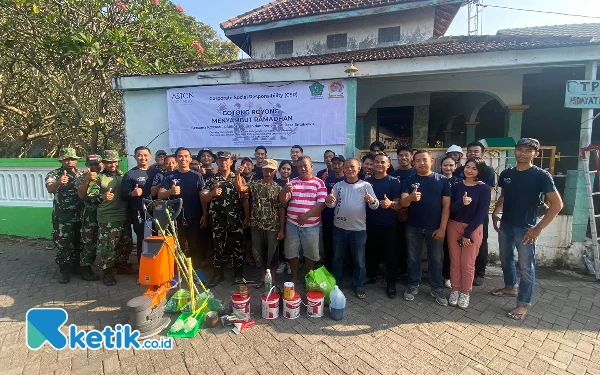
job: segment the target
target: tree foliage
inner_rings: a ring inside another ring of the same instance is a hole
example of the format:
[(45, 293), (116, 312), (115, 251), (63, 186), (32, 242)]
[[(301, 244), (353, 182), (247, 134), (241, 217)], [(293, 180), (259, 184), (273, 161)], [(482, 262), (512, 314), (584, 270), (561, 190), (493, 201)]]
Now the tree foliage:
[(235, 59), (237, 50), (232, 43), (221, 40), (211, 27), (185, 14), (180, 7), (167, 0), (142, 0), (110, 2), (94, 0), (0, 0), (0, 133), (0, 156), (20, 156), (34, 154), (51, 157), (59, 147), (74, 146), (84, 153), (95, 153), (107, 148), (124, 150), (124, 120), (121, 94), (111, 89), (111, 79), (116, 76), (176, 72), (187, 67), (205, 65)]

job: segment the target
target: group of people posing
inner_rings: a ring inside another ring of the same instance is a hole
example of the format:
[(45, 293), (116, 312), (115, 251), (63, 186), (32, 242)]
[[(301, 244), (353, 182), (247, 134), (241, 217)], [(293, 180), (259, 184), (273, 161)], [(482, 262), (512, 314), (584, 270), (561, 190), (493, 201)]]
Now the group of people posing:
[[(68, 282), (71, 273), (78, 271), (85, 280), (98, 280), (91, 268), (98, 248), (105, 285), (115, 285), (114, 272), (132, 273), (132, 267), (127, 261), (131, 248), (131, 225), (137, 236), (137, 252), (140, 257), (144, 230), (142, 199), (183, 199), (183, 208), (176, 220), (180, 245), (187, 248), (195, 264), (206, 265), (211, 249), (213, 273), (208, 285), (213, 288), (225, 279), (225, 267), (232, 266), (235, 283), (241, 283), (245, 260), (250, 254), (261, 268), (263, 281), (267, 268), (275, 277), (281, 254), (289, 266), (292, 282), (297, 282), (300, 257), (304, 259), (305, 272), (313, 269), (318, 261), (324, 263), (341, 286), (347, 252), (351, 263), (353, 291), (359, 299), (366, 299), (367, 285), (376, 283), (380, 276), (380, 262), (385, 263), (387, 297), (396, 298), (396, 283), (405, 274), (408, 281), (403, 299), (412, 301), (419, 291), (423, 243), (427, 249), (428, 272), (431, 294), (439, 304), (467, 308), (473, 284), (482, 285), (487, 259), (487, 230), (492, 187), (496, 184), (494, 171), (483, 162), (484, 145), (478, 142), (468, 144), (465, 163), (461, 147), (452, 146), (441, 163), (441, 173), (432, 172), (433, 159), (429, 151), (400, 147), (397, 151), (399, 167), (394, 170), (381, 142), (375, 142), (361, 160), (343, 157), (328, 149), (324, 154), (326, 168), (313, 175), (313, 161), (298, 144), (291, 147), (290, 159), (279, 163), (267, 157), (267, 149), (259, 145), (255, 150), (255, 163), (246, 156), (236, 168), (239, 156), (226, 151), (213, 152), (204, 148), (194, 157), (188, 148), (179, 148), (170, 156), (161, 150), (155, 156), (157, 164), (151, 165), (151, 152), (146, 146), (135, 149), (136, 166), (122, 176), (118, 169), (118, 154), (106, 150), (101, 157), (92, 154), (86, 158), (87, 174), (76, 168), (77, 158), (73, 149), (65, 149), (59, 158), (63, 167), (49, 173), (47, 180), (48, 192), (55, 193), (54, 214), (54, 236), (62, 283)], [(508, 314), (515, 319), (524, 319), (532, 299), (535, 283), (535, 240), (563, 206), (550, 175), (532, 164), (541, 147), (536, 139), (525, 138), (518, 141), (514, 153), (516, 166), (500, 173), (498, 185), (503, 190), (492, 215), (494, 229), (499, 232), (500, 251), (505, 287), (491, 292), (496, 295), (517, 296), (517, 307)], [(514, 257), (514, 248), (518, 250), (521, 280), (518, 286)], [(539, 207), (544, 207), (544, 195), (550, 206), (542, 220), (538, 222)], [(83, 249), (79, 249), (78, 232), (83, 240)], [(448, 296), (444, 286), (452, 288)]]

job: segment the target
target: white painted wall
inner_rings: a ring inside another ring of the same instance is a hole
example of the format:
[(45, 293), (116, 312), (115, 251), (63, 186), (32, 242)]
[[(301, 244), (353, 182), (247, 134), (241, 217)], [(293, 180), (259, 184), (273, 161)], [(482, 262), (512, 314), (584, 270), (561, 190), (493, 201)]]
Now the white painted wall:
[[(135, 166), (136, 162), (131, 154), (136, 147), (152, 142), (149, 146), (153, 154), (159, 149), (175, 151), (169, 147), (166, 89), (124, 91), (126, 149), (128, 153), (128, 161), (130, 166)], [(310, 156), (314, 162), (314, 175), (319, 170), (324, 168), (323, 159), (323, 153), (325, 149), (330, 149), (339, 154), (344, 154), (344, 145), (310, 146), (301, 145), (304, 150), (304, 154)], [(288, 146), (268, 146), (268, 156), (278, 161), (290, 159), (290, 148), (293, 143)], [(254, 149), (258, 144), (253, 147), (231, 147), (225, 149), (231, 152), (254, 158)], [(201, 147), (190, 149), (195, 156)], [(220, 149), (212, 149), (216, 153)]]
[[(345, 20), (337, 20), (304, 25), (292, 26), (280, 29), (254, 32), (252, 36), (252, 47), (251, 56), (256, 59), (270, 59), (283, 57), (275, 55), (275, 42), (293, 40), (293, 54), (284, 57), (293, 56), (316, 55), (321, 54), (395, 45), (421, 42), (433, 37), (435, 7), (422, 8), (393, 13), (373, 15)], [(378, 44), (378, 29), (380, 28), (400, 26), (400, 42)], [(347, 49), (327, 49), (327, 35), (347, 33), (348, 41)]]
[(451, 91), (456, 92), (467, 91), (487, 93), (498, 99), (501, 105), (522, 104), (522, 89), (523, 73), (510, 71), (496, 71), (494, 72), (464, 73), (456, 74), (443, 74), (432, 76), (369, 78), (358, 80), (357, 101), (357, 113), (366, 113), (372, 106), (383, 107), (380, 101), (395, 101), (400, 102), (405, 99), (396, 95), (419, 93), (446, 92)]

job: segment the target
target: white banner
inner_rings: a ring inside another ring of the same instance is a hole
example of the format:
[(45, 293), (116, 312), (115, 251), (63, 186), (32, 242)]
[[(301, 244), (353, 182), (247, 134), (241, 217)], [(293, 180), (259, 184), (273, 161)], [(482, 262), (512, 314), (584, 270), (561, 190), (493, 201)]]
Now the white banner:
[(315, 145), (346, 144), (347, 97), (346, 84), (344, 80), (282, 83), (207, 86), (169, 89), (167, 93), (168, 109), (169, 139), (171, 148), (184, 147), (194, 148), (213, 147), (238, 147), (262, 145), (268, 146)]

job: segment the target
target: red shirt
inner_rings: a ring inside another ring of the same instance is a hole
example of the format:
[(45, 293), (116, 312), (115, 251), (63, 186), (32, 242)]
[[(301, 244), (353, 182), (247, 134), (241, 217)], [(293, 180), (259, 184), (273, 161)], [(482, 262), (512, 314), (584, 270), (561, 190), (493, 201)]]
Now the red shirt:
[[(291, 198), (288, 204), (287, 215), (287, 220), (295, 225), (299, 225), (297, 220), (300, 215), (310, 210), (318, 203), (324, 203), (327, 195), (327, 191), (324, 182), (320, 179), (313, 176), (311, 179), (305, 181), (299, 178), (295, 178), (290, 181), (293, 187), (291, 194)], [(318, 225), (320, 222), (320, 215), (316, 215), (306, 220), (304, 227), (309, 227)]]

